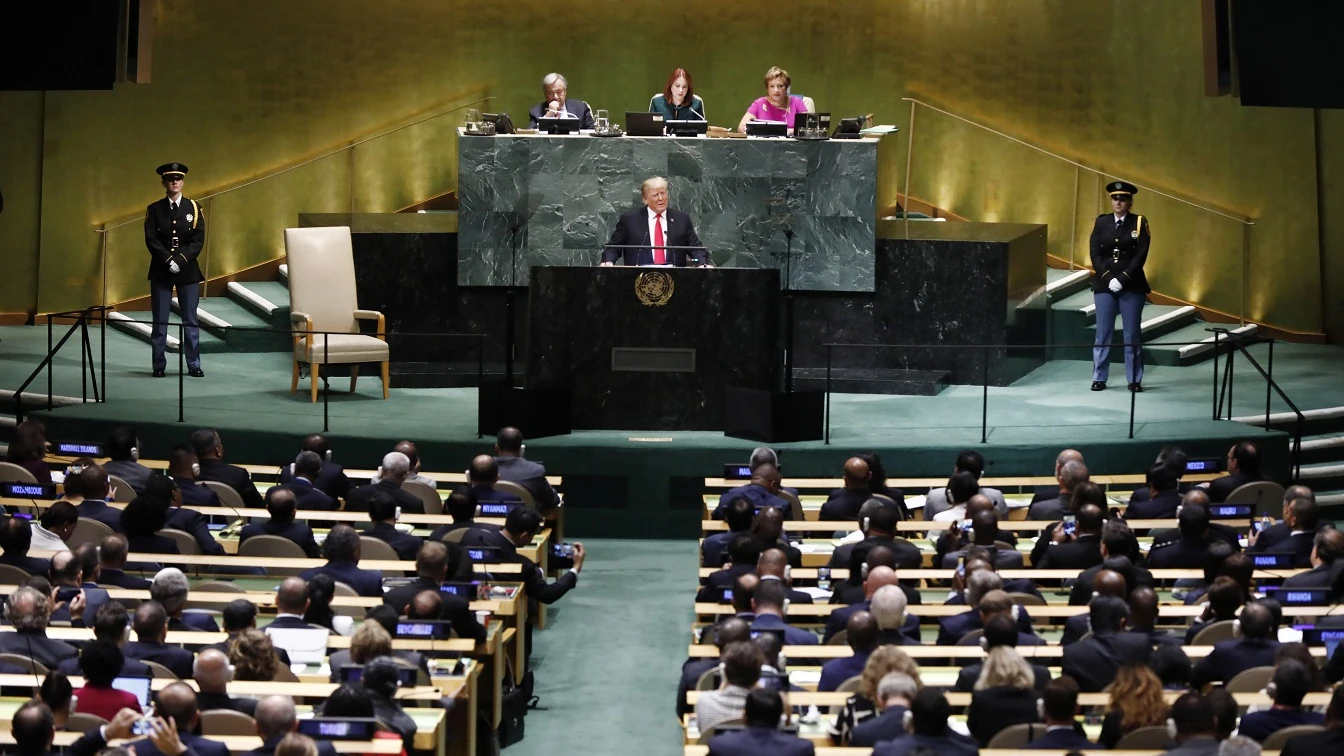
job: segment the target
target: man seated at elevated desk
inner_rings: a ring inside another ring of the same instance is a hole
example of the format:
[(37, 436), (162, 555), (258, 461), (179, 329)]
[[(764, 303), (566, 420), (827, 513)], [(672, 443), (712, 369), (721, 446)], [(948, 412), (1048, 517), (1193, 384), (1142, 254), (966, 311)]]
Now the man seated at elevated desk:
[(628, 266), (669, 265), (680, 267), (710, 265), (709, 257), (695, 230), (693, 222), (688, 214), (669, 207), (668, 183), (663, 177), (652, 177), (642, 182), (641, 193), (645, 207), (629, 211), (621, 216), (602, 255), (601, 266), (613, 266), (618, 259)]
[(594, 120), (592, 112), (588, 104), (580, 100), (568, 100), (567, 95), (567, 81), (564, 76), (558, 73), (549, 73), (544, 77), (542, 82), (545, 101), (532, 107), (529, 112), (529, 128), (537, 128), (541, 118), (573, 118), (580, 121), (580, 128), (590, 130), (594, 128)]

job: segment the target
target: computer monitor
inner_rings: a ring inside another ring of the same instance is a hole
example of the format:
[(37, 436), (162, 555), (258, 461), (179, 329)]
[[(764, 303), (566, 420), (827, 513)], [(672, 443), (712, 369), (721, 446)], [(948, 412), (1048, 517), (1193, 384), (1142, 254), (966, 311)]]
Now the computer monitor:
[(787, 136), (787, 124), (783, 121), (750, 120), (746, 125), (746, 132), (748, 136), (765, 137), (783, 137)]
[(118, 676), (111, 682), (114, 689), (130, 693), (135, 695), (142, 710), (144, 710), (149, 706), (151, 694), (151, 678), (138, 676)]
[(630, 136), (642, 136), (647, 137), (664, 135), (665, 118), (660, 114), (651, 112), (635, 111), (627, 111), (625, 133)]
[(538, 129), (544, 133), (553, 134), (572, 134), (576, 133), (580, 130), (581, 122), (578, 118), (543, 118), (538, 119)]

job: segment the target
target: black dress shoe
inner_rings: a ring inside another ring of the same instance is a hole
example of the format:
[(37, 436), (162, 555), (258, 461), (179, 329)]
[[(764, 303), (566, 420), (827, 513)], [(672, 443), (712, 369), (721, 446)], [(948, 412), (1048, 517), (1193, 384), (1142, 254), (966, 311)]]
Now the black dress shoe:
[(1127, 386), (1131, 392), (1138, 393), (1143, 393), (1143, 388), (1141, 383), (1132, 383)]
[(196, 378), (201, 378), (205, 375), (203, 371), (200, 367), (196, 367), (189, 370), (189, 376)]
[(161, 369), (157, 369), (152, 371), (152, 377), (159, 378), (166, 376), (165, 370)]
[(1091, 391), (1102, 391), (1106, 389), (1106, 383), (1103, 381), (1093, 381), (1091, 387)]

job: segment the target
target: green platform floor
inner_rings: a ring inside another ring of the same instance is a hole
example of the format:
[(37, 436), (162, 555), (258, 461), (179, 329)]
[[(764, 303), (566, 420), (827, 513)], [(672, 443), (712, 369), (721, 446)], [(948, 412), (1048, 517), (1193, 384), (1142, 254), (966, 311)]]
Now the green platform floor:
[[(1221, 457), (1232, 440), (1252, 434), (1264, 441), (1266, 462), (1275, 474), (1287, 474), (1287, 434), (1211, 420), (1212, 365), (1150, 367), (1136, 404), (1134, 440), (1128, 438), (1130, 394), (1122, 388), (1090, 393), (1090, 365), (1081, 361), (1052, 360), (1009, 387), (989, 388), (987, 444), (981, 445), (981, 387), (952, 386), (936, 397), (833, 395), (830, 446), (815, 441), (780, 445), (786, 476), (837, 476), (844, 459), (858, 450), (878, 450), (893, 477), (946, 475), (958, 449), (978, 448), (987, 456), (990, 475), (1049, 475), (1057, 449), (1072, 445), (1083, 450), (1095, 474), (1143, 471), (1163, 442), (1180, 441), (1195, 455)], [(41, 413), (55, 438), (99, 440), (116, 424), (136, 425), (148, 456), (160, 458), (198, 426), (218, 427), (232, 461), (281, 465), (292, 461), (301, 435), (324, 429), (324, 403), (309, 404), (304, 380), (297, 395), (289, 394), (290, 362), (284, 352), (205, 355), (206, 379), (184, 379), (184, 423), (178, 423), (178, 379), (150, 379), (148, 347), (133, 338), (109, 329), (107, 336), (108, 403), (75, 405)], [(755, 443), (708, 432), (594, 431), (528, 441), (528, 455), (566, 478), (573, 532), (618, 537), (674, 537), (694, 535), (704, 476), (714, 474), (726, 462), (743, 460)], [(489, 450), (491, 439), (477, 439), (475, 389), (397, 389), (383, 402), (378, 377), (364, 375), (352, 396), (346, 379), (333, 379), (326, 423), (338, 460), (348, 466), (373, 467), (397, 439), (416, 439), (427, 470), (462, 469), (472, 455)], [(1344, 405), (1339, 376), (1344, 373), (1344, 349), (1283, 343), (1275, 345), (1275, 378), (1302, 409)], [(0, 389), (16, 389), (47, 351), (45, 327), (0, 327)], [(1265, 384), (1244, 365), (1237, 373), (1234, 416), (1265, 412)], [(53, 379), (55, 394), (81, 396), (79, 356), (72, 343), (57, 359)], [(29, 408), (46, 392), (45, 376), (29, 387)], [(94, 354), (99, 354), (99, 334), (91, 328)], [(1286, 409), (1276, 396), (1270, 408)]]

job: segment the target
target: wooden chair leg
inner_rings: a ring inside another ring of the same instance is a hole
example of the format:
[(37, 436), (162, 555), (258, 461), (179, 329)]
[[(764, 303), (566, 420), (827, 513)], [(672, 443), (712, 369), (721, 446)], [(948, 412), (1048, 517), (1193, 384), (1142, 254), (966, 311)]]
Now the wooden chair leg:
[(381, 374), (383, 389), (383, 398), (388, 400), (390, 383), (389, 372), (390, 361), (383, 361), (381, 364)]
[(300, 377), (300, 362), (296, 359), (293, 363), (292, 377), (291, 384), (291, 389), (290, 393), (293, 394), (297, 392), (298, 385)]
[(315, 362), (310, 364), (311, 399), (311, 403), (316, 403), (318, 398), (318, 389), (320, 377), (320, 365)]
[(356, 389), (356, 385), (359, 372), (359, 368), (358, 364), (352, 364), (351, 369), (350, 392), (354, 393)]

